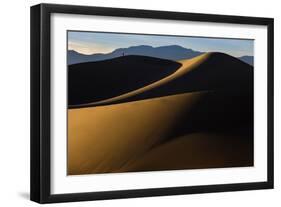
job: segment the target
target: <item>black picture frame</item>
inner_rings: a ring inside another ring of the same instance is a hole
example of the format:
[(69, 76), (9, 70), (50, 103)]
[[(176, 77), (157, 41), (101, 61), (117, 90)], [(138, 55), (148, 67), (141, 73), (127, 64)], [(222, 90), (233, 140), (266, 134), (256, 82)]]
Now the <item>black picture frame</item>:
[[(31, 109), (31, 149), (30, 200), (40, 203), (47, 203), (96, 200), (156, 196), (203, 193), (233, 191), (264, 189), (269, 189), (273, 188), (274, 173), (273, 142), (273, 66), (273, 47), (274, 43), (273, 36), (274, 20), (269, 18), (221, 15), (188, 13), (131, 9), (109, 8), (81, 6), (46, 4), (40, 4), (31, 7)], [(200, 186), (173, 187), (161, 188), (96, 192), (75, 193), (67, 194), (51, 194), (50, 172), (51, 168), (50, 151), (51, 147), (50, 138), (51, 121), (50, 106), (51, 95), (50, 84), (51, 77), (50, 70), (50, 31), (51, 33), (50, 16), (54, 13), (59, 13), (123, 17), (146, 18), (168, 20), (176, 20), (200, 22), (209, 22), (242, 24), (267, 26), (267, 38), (268, 43), (267, 54), (268, 61), (267, 65), (268, 81), (267, 89), (268, 95), (268, 120), (267, 125), (268, 129), (267, 140), (267, 181), (263, 182), (255, 182), (232, 184), (206, 185)]]

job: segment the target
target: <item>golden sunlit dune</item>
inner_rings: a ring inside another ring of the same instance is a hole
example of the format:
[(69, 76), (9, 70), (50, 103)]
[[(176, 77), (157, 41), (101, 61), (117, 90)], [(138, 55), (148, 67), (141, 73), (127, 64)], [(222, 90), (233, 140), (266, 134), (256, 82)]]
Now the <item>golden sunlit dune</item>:
[(181, 117), (181, 115), (187, 112), (205, 92), (196, 92), (151, 99), (112, 105), (106, 106), (93, 107), (68, 110), (68, 174), (82, 174), (93, 173), (112, 172), (122, 167), (128, 161), (143, 154), (152, 147), (162, 141), (169, 136), (169, 132)]

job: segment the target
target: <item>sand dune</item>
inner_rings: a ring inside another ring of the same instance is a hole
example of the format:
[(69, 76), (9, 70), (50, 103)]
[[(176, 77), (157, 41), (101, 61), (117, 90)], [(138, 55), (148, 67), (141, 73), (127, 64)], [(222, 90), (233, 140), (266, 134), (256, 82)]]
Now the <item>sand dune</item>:
[(191, 59), (182, 60), (178, 62), (182, 64), (174, 73), (173, 73), (159, 80), (140, 88), (123, 94), (122, 95), (100, 101), (95, 102), (86, 104), (81, 104), (74, 106), (77, 107), (85, 107), (109, 104), (137, 95), (145, 92), (158, 87), (176, 79), (189, 72), (205, 60), (212, 53), (207, 53)]
[[(69, 108), (77, 108), (95, 106), (112, 104), (146, 99), (176, 94), (206, 90), (228, 90), (244, 92), (252, 92), (253, 72), (252, 67), (236, 58), (222, 53), (205, 53), (205, 54), (189, 59), (179, 61), (180, 67), (172, 73), (169, 74), (150, 83), (138, 87), (134, 90), (130, 90), (119, 95), (109, 98), (105, 98), (98, 101), (94, 101), (84, 104), (69, 105)], [(131, 63), (130, 56), (122, 57), (122, 60), (128, 58), (129, 63), (128, 64), (133, 71), (143, 70), (134, 67), (140, 64), (136, 61), (135, 63)], [(97, 88), (91, 92), (94, 94), (98, 91), (104, 90)], [(115, 90), (120, 84), (118, 85), (112, 85), (111, 90)], [(108, 67), (115, 67), (110, 63)], [(148, 68), (153, 67), (150, 65), (145, 66)], [(162, 61), (157, 59), (160, 63)], [(123, 82), (126, 82), (124, 78)]]
[(77, 174), (94, 173), (111, 172), (122, 167), (128, 161), (135, 157), (139, 156), (144, 153), (152, 147), (160, 143), (164, 140), (169, 137), (169, 133), (183, 114), (184, 116), (205, 92), (196, 92), (152, 99), (112, 105), (106, 106), (93, 107), (68, 110), (68, 174)]
[(69, 107), (76, 106), (80, 104), (90, 103), (114, 97), (130, 92), (143, 87), (161, 79), (175, 72), (181, 65), (180, 63), (174, 61), (144, 56), (127, 55), (108, 60), (95, 62), (90, 62), (72, 65), (68, 66), (68, 103)]
[[(86, 104), (79, 104), (72, 108), (68, 109), (68, 175), (98, 173), (156, 170), (183, 169), (215, 167), (252, 166), (253, 162), (253, 110), (252, 71), (250, 66), (232, 57), (222, 54), (207, 53), (192, 59), (180, 61), (181, 66), (174, 72), (167, 75), (140, 88), (103, 100)], [(188, 86), (182, 91), (180, 90), (183, 86)]]

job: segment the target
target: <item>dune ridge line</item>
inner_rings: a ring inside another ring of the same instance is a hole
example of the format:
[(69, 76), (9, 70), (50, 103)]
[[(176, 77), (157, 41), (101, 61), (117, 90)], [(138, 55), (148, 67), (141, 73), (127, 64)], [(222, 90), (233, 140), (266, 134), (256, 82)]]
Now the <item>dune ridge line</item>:
[(88, 107), (97, 106), (101, 104), (109, 104), (137, 95), (149, 90), (156, 88), (173, 80), (174, 80), (191, 71), (197, 66), (201, 64), (203, 62), (209, 57), (211, 53), (206, 53), (191, 59), (186, 59), (177, 61), (183, 65), (180, 68), (170, 75), (153, 83), (138, 89), (118, 96), (100, 101), (95, 102), (91, 103), (75, 105), (71, 105), (68, 107), (73, 108)]

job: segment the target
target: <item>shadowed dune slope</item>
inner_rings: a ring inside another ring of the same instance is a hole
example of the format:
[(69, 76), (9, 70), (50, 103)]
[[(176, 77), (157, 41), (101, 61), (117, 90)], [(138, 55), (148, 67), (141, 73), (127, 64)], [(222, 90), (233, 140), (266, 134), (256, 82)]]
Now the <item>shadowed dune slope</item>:
[(142, 155), (129, 161), (114, 172), (127, 172), (163, 170), (197, 169), (212, 168), (220, 166), (221, 167), (240, 167), (253, 165), (253, 140), (248, 138), (249, 134), (229, 134), (197, 133), (193, 133), (180, 137), (176, 137), (170, 141), (154, 147)]
[(128, 56), (124, 56), (108, 60), (76, 64), (68, 66), (68, 104), (71, 105), (83, 104), (102, 100), (114, 97), (145, 86), (165, 77), (176, 71), (181, 65), (180, 63), (168, 60), (143, 56), (135, 56), (132, 55)]
[[(130, 101), (155, 97), (186, 92), (199, 91), (205, 90), (214, 91), (228, 91), (228, 93), (231, 91), (237, 91), (245, 93), (252, 93), (253, 85), (253, 67), (243, 62), (238, 59), (223, 53), (207, 53), (198, 57), (197, 63), (192, 70), (189, 71), (176, 78), (150, 90), (144, 92), (127, 98), (119, 101)], [(181, 60), (182, 66), (179, 70), (183, 68), (187, 69), (193, 66), (188, 62), (191, 60)]]

